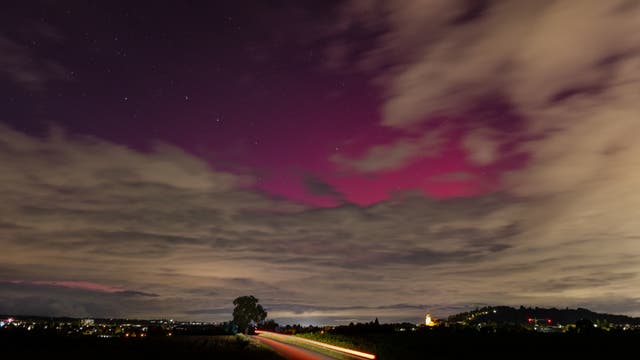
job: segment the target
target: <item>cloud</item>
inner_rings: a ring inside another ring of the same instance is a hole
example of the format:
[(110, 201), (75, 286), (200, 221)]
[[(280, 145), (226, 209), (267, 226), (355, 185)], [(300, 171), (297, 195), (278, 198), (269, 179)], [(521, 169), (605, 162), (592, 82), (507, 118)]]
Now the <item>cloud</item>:
[(472, 131), (468, 134), (467, 134), (462, 142), (463, 147), (468, 151), (468, 159), (472, 162), (480, 166), (488, 165), (494, 162), (498, 157), (498, 143), (493, 139), (498, 137), (485, 128), (481, 128), (480, 130)]
[[(414, 2), (357, 2), (348, 4), (349, 20), (382, 32), (374, 49), (361, 54), (360, 69), (385, 69), (375, 82), (387, 85), (382, 124), (407, 132), (396, 142), (374, 146), (360, 155), (335, 157), (334, 162), (356, 172), (392, 171), (437, 151), (439, 141), (415, 129), (432, 114), (465, 112), (497, 92), (525, 122), (520, 135), (497, 130), (490, 115), (471, 119), (474, 131), (465, 133), (470, 159), (480, 166), (496, 163), (496, 151), (513, 136), (521, 138), (514, 146), (529, 157), (524, 167), (503, 175), (503, 191), (490, 195), (442, 200), (412, 196), (363, 207), (346, 204), (326, 209), (308, 208), (246, 189), (251, 179), (213, 169), (207, 163), (166, 143), (146, 153), (95, 138), (69, 135), (60, 129), (43, 138), (32, 137), (0, 124), (0, 244), (3, 250), (0, 278), (22, 281), (0, 284), (0, 312), (87, 316), (123, 316), (228, 319), (230, 302), (237, 296), (254, 293), (282, 319), (371, 320), (370, 314), (382, 314), (389, 320), (421, 317), (426, 310), (439, 315), (479, 303), (516, 305), (585, 306), (611, 312), (638, 314), (639, 260), (640, 149), (637, 144), (639, 76), (638, 7), (626, 2), (489, 2), (486, 7), (465, 8), (452, 1)], [(53, 285), (74, 281), (108, 285), (124, 292), (95, 292), (77, 287), (35, 285), (38, 281)], [(309, 190), (329, 195), (334, 190), (313, 179), (307, 183)], [(3, 54), (22, 54), (23, 49), (5, 38)], [(426, 304), (421, 307), (394, 308), (393, 304)], [(353, 308), (366, 298), (367, 308)]]
[(599, 82), (609, 71), (606, 64), (609, 60), (635, 51), (637, 44), (637, 8), (622, 0), (604, 3), (596, 1), (558, 1), (536, 2), (498, 1), (477, 6), (465, 1), (435, 1), (425, 2), (419, 0), (400, 3), (353, 2), (343, 9), (345, 21), (372, 29), (383, 29), (374, 48), (362, 56), (364, 61), (393, 65), (385, 76), (387, 97), (384, 107), (384, 125), (403, 127), (425, 120), (425, 115), (441, 112), (449, 113), (461, 110), (467, 104), (496, 91), (504, 91), (520, 106), (542, 105), (563, 91), (587, 87), (594, 82)]
[[(477, 304), (581, 306), (639, 315), (638, 309), (640, 216), (640, 148), (635, 138), (639, 131), (640, 56), (639, 5), (626, 1), (415, 1), (393, 2), (347, 1), (336, 26), (337, 32), (354, 27), (376, 34), (363, 43), (375, 45), (367, 50), (338, 36), (332, 66), (357, 62), (353, 67), (372, 74), (384, 93), (381, 124), (400, 133), (394, 142), (375, 145), (361, 154), (336, 156), (331, 160), (350, 171), (372, 173), (399, 169), (421, 158), (438, 154), (443, 134), (421, 132), (436, 114), (445, 116), (463, 128), (463, 143), (473, 164), (496, 165), (505, 143), (528, 156), (524, 167), (502, 174), (502, 191), (471, 198), (435, 199), (412, 195), (364, 207), (347, 204), (325, 209), (309, 208), (248, 190), (251, 179), (212, 169), (208, 163), (174, 146), (162, 144), (145, 153), (96, 138), (69, 135), (59, 128), (43, 138), (27, 135), (0, 124), (0, 242), (3, 252), (0, 279), (20, 279), (20, 283), (0, 283), (0, 312), (85, 316), (165, 317), (228, 320), (231, 299), (250, 293), (256, 295), (282, 319), (322, 319), (345, 322), (383, 314), (388, 321), (423, 316), (423, 309), (393, 304), (423, 304), (436, 316)], [(14, 37), (0, 37), (0, 72), (27, 89), (43, 89), (56, 72)], [(491, 98), (499, 98), (514, 115), (497, 119), (503, 111), (477, 111)], [(317, 194), (336, 195), (335, 190), (310, 177), (306, 189)], [(115, 292), (88, 291), (80, 286), (49, 286), (70, 282), (106, 285)], [(452, 173), (430, 181), (463, 181), (467, 175)], [(511, 121), (523, 122), (516, 132), (504, 130)]]
[(466, 172), (450, 172), (452, 173), (447, 173), (439, 175), (434, 176), (430, 178), (430, 181), (439, 182), (463, 182), (475, 179), (475, 177), (473, 174)]
[[(21, 284), (0, 283), (0, 312), (84, 316), (170, 317), (224, 321), (232, 316), (226, 311), (235, 297), (253, 293), (265, 304), (298, 304), (311, 310), (300, 313), (299, 308), (273, 307), (273, 315), (284, 321), (347, 321), (378, 316), (385, 320), (406, 319), (409, 313), (421, 318), (423, 310), (391, 307), (395, 304), (422, 304), (439, 317), (466, 304), (487, 303), (569, 305), (592, 301), (599, 304), (614, 293), (618, 298), (633, 299), (638, 277), (619, 275), (637, 272), (638, 257), (631, 212), (626, 220), (606, 216), (607, 227), (589, 217), (590, 226), (581, 225), (570, 203), (557, 201), (552, 207), (546, 198), (500, 194), (440, 200), (411, 195), (365, 207), (346, 204), (331, 208), (308, 208), (248, 190), (246, 178), (215, 170), (198, 158), (173, 147), (161, 144), (153, 151), (141, 152), (91, 137), (71, 136), (58, 129), (45, 137), (34, 137), (0, 126), (0, 196), (0, 216), (8, 226), (0, 228), (4, 262), (0, 267), (0, 278), (21, 280)], [(54, 286), (71, 282), (75, 284), (103, 284), (115, 292), (90, 291), (80, 286)], [(599, 281), (585, 281), (596, 269), (606, 269)], [(570, 228), (559, 228), (561, 219), (574, 219)], [(545, 284), (558, 284), (552, 291), (542, 291)], [(605, 238), (612, 245), (606, 249), (601, 246)], [(368, 308), (348, 309), (358, 303)]]
[(53, 42), (59, 42), (63, 39), (57, 30), (46, 25), (36, 23), (29, 26), (27, 31), (18, 38), (14, 38), (6, 36), (0, 36), (0, 75), (7, 78), (20, 87), (30, 91), (44, 91), (48, 82), (62, 80), (68, 80), (68, 71), (61, 65), (53, 60), (41, 58), (34, 50), (25, 45), (25, 41), (19, 40), (22, 38), (32, 41)]
[[(557, 1), (535, 2), (505, 1), (487, 2), (476, 8), (465, 7), (469, 2), (448, 1), (383, 3), (353, 1), (344, 7), (343, 27), (360, 26), (378, 33), (375, 46), (360, 55), (361, 68), (376, 75), (374, 81), (385, 94), (382, 125), (410, 132), (436, 116), (460, 117), (472, 123), (462, 142), (472, 163), (482, 166), (496, 163), (503, 145), (511, 141), (516, 151), (526, 155), (528, 160), (523, 168), (503, 174), (503, 188), (515, 203), (523, 204), (522, 212), (516, 217), (519, 233), (509, 238), (511, 248), (504, 250), (513, 259), (521, 257), (529, 271), (545, 273), (551, 284), (561, 284), (553, 293), (522, 291), (533, 298), (559, 301), (564, 297), (588, 299), (594, 291), (617, 293), (614, 287), (639, 285), (637, 277), (618, 276), (626, 272), (616, 264), (633, 260), (640, 254), (636, 240), (640, 230), (634, 221), (640, 204), (638, 193), (640, 148), (634, 138), (638, 132), (640, 81), (640, 7), (627, 1)], [(490, 117), (471, 111), (488, 99), (496, 96), (503, 99), (522, 122), (522, 129), (515, 133), (503, 130), (509, 123), (495, 124)], [(615, 269), (601, 281), (585, 281), (571, 269), (563, 268), (555, 254), (566, 254), (566, 262), (580, 262), (592, 269), (610, 265)], [(483, 269), (506, 266), (506, 259), (496, 256), (496, 263)], [(548, 273), (539, 266), (556, 268), (558, 273)], [(635, 303), (634, 295), (616, 295)], [(528, 247), (533, 251), (526, 256), (519, 251)], [(520, 270), (513, 270), (517, 278), (526, 277)], [(511, 299), (518, 299), (515, 293), (509, 292)]]
[(337, 198), (343, 198), (343, 194), (337, 191), (333, 186), (314, 176), (309, 174), (306, 174), (303, 179), (303, 183), (309, 193), (314, 195), (327, 196), (331, 196)]
[(45, 289), (48, 287), (57, 287), (71, 289), (80, 289), (89, 292), (93, 292), (111, 294), (116, 294), (126, 296), (135, 296), (156, 297), (160, 295), (156, 294), (132, 290), (126, 290), (122, 288), (86, 281), (62, 280), (0, 280), (0, 283), (6, 283), (18, 285), (29, 286), (44, 287)]
[(123, 292), (124, 289), (96, 283), (85, 281), (73, 281), (65, 280), (61, 281), (43, 280), (33, 280), (29, 281), (17, 280), (9, 280), (8, 282), (14, 284), (25, 284), (43, 286), (56, 286), (70, 288), (75, 288), (98, 292), (109, 293), (116, 293)]
[(123, 317), (131, 315), (137, 316), (144, 314), (138, 310), (146, 308), (147, 317), (150, 313), (161, 314), (162, 310), (155, 301), (154, 294), (141, 294), (125, 292), (97, 292), (84, 289), (59, 286), (37, 285), (24, 282), (20, 283), (0, 282), (0, 313), (6, 314), (27, 315), (37, 314), (46, 315), (69, 315), (81, 317)]
[(331, 160), (338, 165), (348, 169), (363, 173), (398, 170), (416, 160), (437, 155), (442, 139), (442, 131), (431, 131), (418, 138), (401, 138), (392, 143), (383, 145), (376, 145), (369, 148), (363, 156), (353, 158), (338, 154), (332, 156)]
[(570, 106), (565, 99), (586, 110), (592, 105), (574, 103), (577, 98), (596, 97), (613, 105), (606, 93), (619, 86), (628, 86), (636, 77), (628, 67), (632, 67), (640, 49), (638, 34), (638, 6), (622, 0), (609, 2), (589, 1), (505, 1), (483, 2), (453, 1), (415, 1), (397, 3), (353, 1), (344, 6), (342, 21), (336, 31), (353, 26), (369, 29), (375, 36), (374, 45), (367, 52), (360, 52), (359, 63), (369, 65), (360, 67), (375, 75), (374, 83), (380, 86), (385, 95), (381, 124), (398, 129), (412, 129), (436, 115), (463, 116), (475, 122), (474, 130), (465, 138), (464, 145), (470, 152), (470, 161), (485, 166), (495, 160), (497, 147), (515, 134), (506, 133), (487, 136), (494, 128), (471, 110), (489, 96), (502, 96), (529, 124), (527, 137), (538, 136), (568, 125), (570, 120), (549, 109), (559, 109), (568, 115)]
[[(398, 269), (460, 263), (485, 257), (492, 252), (493, 240), (471, 245), (468, 238), (445, 229), (452, 217), (480, 216), (474, 219), (450, 225), (489, 234), (509, 225), (501, 216), (493, 218), (495, 210), (501, 212), (498, 199), (477, 203), (488, 208), (477, 214), (467, 203), (412, 198), (400, 203), (391, 202), (363, 208), (345, 204), (334, 209), (310, 209), (247, 190), (245, 179), (232, 174), (215, 171), (199, 159), (171, 146), (161, 145), (154, 151), (144, 153), (91, 137), (69, 136), (59, 129), (44, 138), (31, 137), (2, 125), (0, 129), (0, 163), (5, 170), (0, 176), (0, 214), (4, 222), (12, 225), (0, 229), (6, 261), (0, 269), (0, 278), (19, 279), (25, 286), (12, 288), (10, 297), (62, 296), (80, 307), (45, 306), (42, 311), (77, 311), (65, 315), (86, 314), (86, 304), (94, 300), (106, 309), (114, 309), (111, 296), (100, 300), (82, 289), (82, 284), (103, 284), (116, 293), (159, 294), (152, 297), (155, 307), (149, 308), (134, 301), (126, 310), (138, 315), (153, 316), (162, 308), (176, 316), (191, 317), (190, 309), (226, 308), (235, 296), (252, 293), (268, 302), (297, 301), (311, 305), (341, 306), (352, 301), (351, 297), (368, 298), (372, 293), (385, 294), (392, 288), (396, 303), (406, 291), (397, 288)], [(325, 296), (330, 292), (343, 294), (330, 299)], [(222, 315), (208, 314), (214, 319), (226, 319)], [(423, 218), (432, 218), (433, 223), (424, 223)]]
[(154, 293), (150, 293), (138, 291), (130, 290), (125, 290), (123, 291), (117, 292), (117, 294), (125, 296), (132, 296), (153, 297), (157, 297), (161, 295), (159, 295)]
[(226, 307), (222, 308), (214, 308), (200, 309), (186, 310), (185, 312), (186, 314), (197, 315), (221, 315), (223, 316), (233, 312), (233, 308), (231, 307)]

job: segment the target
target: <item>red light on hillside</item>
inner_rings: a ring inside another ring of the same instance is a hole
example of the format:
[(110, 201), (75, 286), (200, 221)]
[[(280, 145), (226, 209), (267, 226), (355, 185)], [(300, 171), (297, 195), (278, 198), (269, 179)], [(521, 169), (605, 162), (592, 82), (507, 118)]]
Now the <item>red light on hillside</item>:
[(530, 323), (534, 321), (533, 320), (532, 318), (528, 318), (528, 320), (526, 320)]
[(550, 324), (552, 323), (552, 319), (547, 319), (547, 323)]

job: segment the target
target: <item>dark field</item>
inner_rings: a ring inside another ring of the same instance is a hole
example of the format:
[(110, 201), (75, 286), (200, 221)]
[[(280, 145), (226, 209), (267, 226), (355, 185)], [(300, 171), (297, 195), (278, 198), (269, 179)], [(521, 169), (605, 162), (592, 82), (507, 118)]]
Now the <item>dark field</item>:
[(0, 334), (0, 346), (2, 358), (51, 359), (196, 359), (252, 359), (281, 360), (275, 353), (268, 349), (255, 345), (245, 338), (238, 336), (184, 336), (148, 338), (139, 339), (80, 337), (65, 337), (41, 335)]
[[(352, 334), (346, 335), (313, 333), (300, 335), (305, 337), (376, 354), (379, 360), (412, 359), (456, 359), (461, 358), (518, 359), (525, 358), (552, 359), (599, 358), (628, 358), (627, 354), (635, 354), (640, 343), (640, 334), (636, 332), (626, 332), (587, 334), (561, 334), (521, 333), (493, 334), (452, 332), (404, 332), (385, 334)], [(152, 337), (141, 339), (49, 336), (45, 335), (0, 334), (0, 342), (3, 358), (124, 359), (255, 359), (277, 360), (282, 358), (268, 349), (258, 346), (241, 336), (194, 336)]]
[(595, 334), (547, 334), (530, 332), (525, 333), (484, 334), (479, 332), (465, 333), (455, 332), (451, 333), (443, 332), (406, 332), (386, 334), (352, 334), (346, 335), (313, 333), (298, 335), (308, 338), (376, 354), (379, 360), (412, 359), (520, 359), (524, 358), (551, 359), (569, 359), (597, 357), (607, 359), (617, 357), (626, 358), (627, 354), (637, 354), (640, 337), (640, 333), (634, 332), (601, 333)]

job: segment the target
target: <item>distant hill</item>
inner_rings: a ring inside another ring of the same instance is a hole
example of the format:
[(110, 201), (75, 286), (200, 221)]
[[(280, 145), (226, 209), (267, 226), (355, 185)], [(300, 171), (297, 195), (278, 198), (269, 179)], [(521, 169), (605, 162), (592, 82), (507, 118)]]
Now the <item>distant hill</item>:
[(547, 321), (548, 318), (555, 324), (575, 324), (578, 320), (586, 319), (595, 322), (607, 322), (611, 324), (619, 324), (640, 325), (640, 318), (627, 316), (602, 313), (597, 313), (587, 309), (581, 308), (574, 309), (564, 308), (566, 309), (530, 307), (526, 308), (522, 306), (518, 308), (503, 306), (497, 306), (493, 307), (485, 307), (474, 310), (453, 315), (448, 318), (448, 322), (459, 322), (473, 325), (483, 323), (500, 323), (523, 324), (531, 322), (529, 319)]

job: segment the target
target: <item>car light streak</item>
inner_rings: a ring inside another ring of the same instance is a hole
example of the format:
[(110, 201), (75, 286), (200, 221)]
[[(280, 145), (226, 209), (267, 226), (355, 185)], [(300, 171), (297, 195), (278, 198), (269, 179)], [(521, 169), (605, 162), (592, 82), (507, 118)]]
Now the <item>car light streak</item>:
[(281, 334), (269, 331), (257, 330), (254, 332), (257, 334), (266, 334), (273, 335), (284, 338), (289, 337), (295, 338), (297, 340), (332, 350), (368, 359), (375, 359), (376, 355), (363, 352), (345, 348), (324, 343), (299, 337), (294, 337), (290, 335)]

